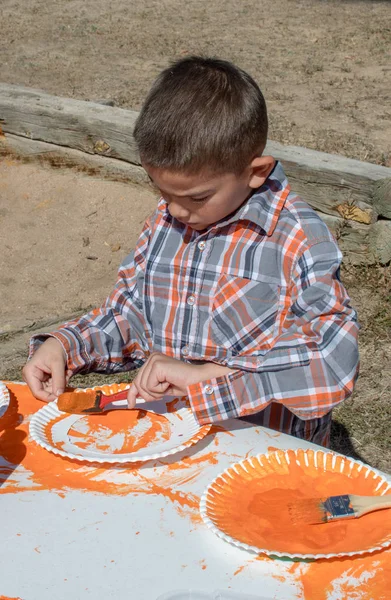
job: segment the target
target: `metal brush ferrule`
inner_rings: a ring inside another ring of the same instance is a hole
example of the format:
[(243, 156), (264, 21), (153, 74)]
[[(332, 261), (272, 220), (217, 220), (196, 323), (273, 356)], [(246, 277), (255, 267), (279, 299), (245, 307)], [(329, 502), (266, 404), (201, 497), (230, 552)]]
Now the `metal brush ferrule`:
[(341, 495), (339, 496), (332, 496), (328, 498), (322, 503), (325, 511), (326, 520), (329, 521), (336, 519), (344, 519), (355, 518), (355, 512), (351, 504), (349, 495)]

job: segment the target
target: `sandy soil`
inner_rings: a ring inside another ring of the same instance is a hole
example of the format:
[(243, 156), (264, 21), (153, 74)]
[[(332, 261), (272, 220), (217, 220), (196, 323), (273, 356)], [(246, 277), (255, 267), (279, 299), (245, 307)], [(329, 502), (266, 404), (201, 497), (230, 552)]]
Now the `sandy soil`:
[(0, 81), (40, 88), (50, 93), (89, 100), (112, 99), (118, 106), (139, 109), (154, 76), (174, 58), (194, 53), (220, 56), (233, 61), (251, 73), (263, 89), (269, 108), (271, 125), (270, 138), (280, 142), (299, 145), (391, 166), (391, 63), (389, 54), (391, 45), (391, 3), (387, 1), (363, 0), (187, 0), (53, 0), (49, 3), (39, 0), (31, 0), (21, 4), (19, 0), (1, 0)]
[(145, 219), (152, 211), (156, 203), (154, 195), (140, 186), (101, 180), (71, 171), (40, 168), (36, 165), (19, 163), (8, 159), (0, 162), (0, 228), (3, 251), (0, 256), (0, 288), (2, 294), (0, 324), (0, 333), (7, 333), (48, 320), (74, 313), (83, 308), (102, 302), (114, 283), (120, 262), (134, 246)]

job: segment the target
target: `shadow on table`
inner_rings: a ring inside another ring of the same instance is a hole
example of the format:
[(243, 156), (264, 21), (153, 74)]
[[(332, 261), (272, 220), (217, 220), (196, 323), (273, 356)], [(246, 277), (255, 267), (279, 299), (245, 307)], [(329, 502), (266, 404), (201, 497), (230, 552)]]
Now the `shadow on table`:
[(0, 488), (23, 460), (26, 454), (26, 449), (25, 440), (27, 436), (27, 432), (17, 429), (24, 417), (19, 413), (19, 408), (18, 403), (14, 394), (10, 392), (10, 403), (5, 414), (0, 420)]
[(367, 464), (367, 462), (357, 451), (354, 447), (349, 435), (348, 431), (344, 425), (338, 422), (333, 420), (331, 427), (331, 438), (330, 449), (334, 451), (338, 452), (351, 458), (358, 460)]

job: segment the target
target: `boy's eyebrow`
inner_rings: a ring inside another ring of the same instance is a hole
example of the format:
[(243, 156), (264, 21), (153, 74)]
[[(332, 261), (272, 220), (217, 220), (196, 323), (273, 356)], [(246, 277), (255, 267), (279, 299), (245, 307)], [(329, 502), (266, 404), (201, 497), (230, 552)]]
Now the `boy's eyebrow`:
[[(190, 197), (194, 198), (201, 197), (207, 195), (208, 195), (214, 191), (214, 188), (209, 188), (205, 190), (195, 191), (189, 191), (183, 194), (176, 194), (177, 197)], [(165, 191), (156, 184), (149, 174), (148, 173), (148, 177), (153, 186), (156, 188), (164, 195)]]
[[(188, 191), (182, 194), (175, 194), (176, 197), (181, 198), (181, 197), (185, 198), (189, 197), (190, 198), (194, 198), (203, 197), (208, 195), (213, 192), (213, 189), (205, 189), (207, 190), (195, 191)], [(162, 194), (164, 195), (165, 191), (160, 188), (159, 188)]]

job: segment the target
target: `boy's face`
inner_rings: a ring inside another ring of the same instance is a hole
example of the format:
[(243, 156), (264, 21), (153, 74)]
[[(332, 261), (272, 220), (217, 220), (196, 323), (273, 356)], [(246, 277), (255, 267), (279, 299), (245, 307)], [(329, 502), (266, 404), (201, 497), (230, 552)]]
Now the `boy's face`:
[[(253, 170), (250, 166), (239, 176), (232, 173), (217, 174), (208, 173), (192, 175), (149, 166), (143, 165), (153, 183), (158, 189), (167, 203), (169, 212), (175, 219), (197, 231), (202, 231), (233, 213), (247, 200), (254, 188), (259, 187), (266, 177), (259, 183), (259, 178), (255, 177)], [(270, 157), (263, 157), (258, 160), (269, 158), (274, 162)], [(269, 166), (268, 174), (273, 166)]]

